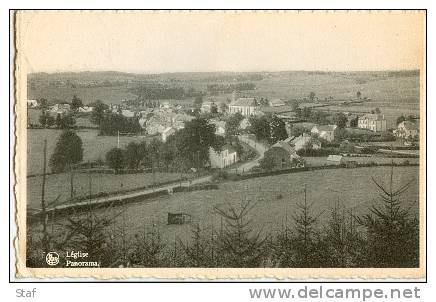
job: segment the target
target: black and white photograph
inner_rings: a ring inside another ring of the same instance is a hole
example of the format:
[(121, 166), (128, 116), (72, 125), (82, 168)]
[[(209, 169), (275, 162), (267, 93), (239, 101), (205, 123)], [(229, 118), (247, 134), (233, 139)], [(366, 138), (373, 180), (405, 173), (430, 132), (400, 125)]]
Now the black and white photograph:
[(14, 15), (15, 39), (15, 188), (18, 234), (15, 244), (17, 277), (88, 277), (235, 278), (273, 277), (278, 278), (340, 277), (419, 278), (425, 277), (426, 141), (426, 10), (387, 11), (219, 11), (45, 11), (15, 11)]

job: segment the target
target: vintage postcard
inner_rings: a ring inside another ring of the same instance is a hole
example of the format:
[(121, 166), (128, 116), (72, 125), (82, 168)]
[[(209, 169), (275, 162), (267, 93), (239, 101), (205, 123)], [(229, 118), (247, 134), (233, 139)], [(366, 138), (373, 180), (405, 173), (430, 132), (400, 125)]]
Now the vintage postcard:
[(14, 190), (17, 232), (14, 243), (16, 278), (88, 277), (104, 279), (127, 278), (213, 279), (264, 278), (289, 279), (385, 279), (424, 279), (426, 270), (426, 11), (29, 11), (12, 12), (14, 71)]

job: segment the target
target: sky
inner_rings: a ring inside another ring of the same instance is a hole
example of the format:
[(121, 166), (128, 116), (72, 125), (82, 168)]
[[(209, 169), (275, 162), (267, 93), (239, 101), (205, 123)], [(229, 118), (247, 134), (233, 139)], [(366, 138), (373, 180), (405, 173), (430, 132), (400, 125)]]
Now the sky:
[(387, 12), (332, 12), (260, 11), (256, 12), (210, 11), (193, 12), (181, 11), (140, 12), (112, 11), (97, 12), (85, 11), (64, 12), (54, 11), (27, 11), (17, 14), (17, 49), (28, 72), (97, 71), (115, 71), (145, 73), (220, 71), (326, 70), (333, 71), (420, 69), (423, 63), (425, 36), (425, 21), (423, 12), (405, 12), (401, 11)]

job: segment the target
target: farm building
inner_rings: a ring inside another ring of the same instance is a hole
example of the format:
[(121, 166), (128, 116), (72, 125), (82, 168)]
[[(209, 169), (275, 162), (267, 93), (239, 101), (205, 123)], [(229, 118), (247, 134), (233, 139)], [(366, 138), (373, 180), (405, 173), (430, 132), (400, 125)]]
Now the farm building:
[(317, 135), (318, 137), (330, 142), (334, 141), (335, 135), (335, 131), (337, 127), (336, 125), (316, 125), (311, 129), (311, 133)]
[(332, 163), (339, 164), (337, 165), (345, 164), (345, 158), (341, 155), (330, 155), (327, 157), (327, 161), (331, 162)]
[(264, 153), (264, 157), (267, 158), (271, 158), (274, 163), (274, 166), (277, 167), (283, 168), (290, 167), (292, 162), (292, 159), (300, 157), (296, 154), (294, 147), (293, 149), (288, 143), (287, 143), (283, 141), (279, 141)]
[(161, 134), (162, 140), (164, 142), (166, 142), (169, 136), (174, 135), (176, 131), (176, 129), (172, 127), (168, 127), (164, 129)]
[(92, 112), (94, 108), (89, 106), (82, 106), (84, 107), (80, 107), (78, 110), (79, 112), (84, 113), (88, 113)]
[(36, 100), (27, 100), (27, 106), (33, 108), (37, 107), (38, 105), (38, 101)]
[(279, 99), (272, 99), (270, 100), (269, 101), (269, 106), (274, 107), (276, 107), (285, 106), (285, 102), (283, 100)]
[(71, 108), (70, 104), (66, 103), (59, 103), (50, 107), (50, 111), (59, 114), (64, 114), (70, 111), (71, 109)]
[(214, 124), (215, 126), (215, 134), (217, 135), (224, 136), (226, 132), (226, 128), (225, 125), (226, 125), (225, 121), (219, 121), (211, 120), (211, 124)]
[(396, 130), (395, 131), (395, 135), (402, 138), (407, 138), (411, 137), (412, 138), (417, 137), (419, 133), (419, 129), (417, 125), (415, 123), (408, 121), (404, 121), (399, 124), (398, 125)]
[(290, 140), (289, 143), (294, 146), (295, 151), (296, 151), (307, 148), (310, 149), (314, 149), (316, 150), (321, 148), (321, 143), (318, 139), (313, 138), (308, 134), (307, 133), (303, 133), (303, 134)]
[(240, 113), (244, 116), (249, 116), (253, 114), (255, 114), (254, 113), (258, 107), (258, 103), (255, 98), (239, 98), (236, 100), (232, 101), (229, 105), (229, 113), (231, 114)]
[(239, 128), (243, 130), (244, 130), (250, 127), (251, 126), (251, 122), (250, 124), (249, 118), (245, 117), (240, 123)]
[(387, 129), (387, 124), (383, 114), (367, 114), (363, 116), (358, 118), (358, 128), (372, 130), (370, 131), (379, 132), (385, 132)]
[(237, 152), (236, 151), (233, 147), (229, 145), (225, 145), (219, 153), (212, 148), (209, 149), (209, 158), (211, 166), (211, 168), (217, 168), (221, 169), (233, 164), (237, 162), (238, 160)]

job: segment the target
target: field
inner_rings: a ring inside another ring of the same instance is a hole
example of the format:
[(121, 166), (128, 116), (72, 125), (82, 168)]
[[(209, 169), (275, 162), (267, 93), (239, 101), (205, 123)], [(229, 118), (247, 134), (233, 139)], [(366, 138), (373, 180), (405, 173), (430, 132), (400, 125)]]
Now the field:
[[(154, 182), (159, 183), (180, 179), (180, 173), (155, 173), (155, 176), (151, 173), (125, 174), (121, 175), (94, 173), (74, 173), (74, 191), (76, 197), (81, 197), (89, 195), (90, 189), (90, 177), (91, 179), (91, 191), (93, 195), (100, 192), (114, 192), (118, 190), (125, 190), (152, 185)], [(54, 200), (60, 195), (59, 204), (67, 201), (70, 197), (70, 173), (61, 173), (63, 174), (48, 175), (46, 178), (46, 188), (45, 193), (46, 199), (49, 203)], [(30, 208), (40, 208), (42, 176), (33, 177), (27, 178), (27, 203)]]
[[(355, 161), (360, 164), (367, 164), (373, 162), (379, 164), (389, 164), (393, 161), (394, 163), (399, 164), (404, 163), (402, 162), (407, 161), (410, 163), (419, 163), (419, 158), (391, 158), (376, 156), (369, 157), (346, 157), (347, 160)], [(312, 166), (329, 165), (336, 164), (333, 162), (327, 161), (327, 157), (304, 157), (308, 166)], [(414, 154), (416, 153), (411, 153)]]
[[(256, 228), (273, 234), (279, 230), (286, 224), (292, 227), (292, 217), (296, 210), (296, 203), (303, 201), (304, 196), (303, 192), (305, 184), (307, 188), (307, 200), (312, 206), (314, 214), (321, 214), (319, 223), (325, 222), (329, 217), (329, 209), (339, 199), (346, 207), (355, 211), (358, 215), (367, 212), (368, 206), (374, 203), (378, 198), (378, 194), (371, 180), (371, 176), (387, 184), (390, 167), (373, 167), (368, 168), (315, 171), (258, 178), (221, 184), (219, 190), (189, 192), (176, 194), (126, 205), (125, 210), (126, 228), (130, 236), (153, 229), (158, 230), (165, 242), (171, 246), (178, 237), (184, 241), (189, 240), (191, 225), (167, 225), (167, 212), (182, 212), (192, 215), (193, 223), (198, 223), (209, 232), (213, 229), (217, 233), (221, 226), (221, 219), (214, 211), (214, 207), (224, 208), (230, 205), (239, 206), (243, 200), (252, 200), (256, 205), (250, 214)], [(394, 186), (406, 183), (412, 179), (416, 179), (414, 183), (403, 195), (404, 206), (411, 206), (413, 212), (418, 213), (418, 167), (395, 167), (394, 172)], [(123, 208), (119, 207), (110, 211), (118, 212)], [(121, 217), (118, 223), (122, 224)]]
[[(49, 159), (53, 152), (58, 138), (62, 131), (53, 129), (27, 129), (27, 175), (42, 173), (43, 165), (43, 142), (45, 138), (47, 141), (47, 158)], [(100, 159), (104, 160), (106, 152), (112, 148), (117, 147), (117, 136), (98, 136), (98, 130), (83, 129), (76, 132), (81, 138), (83, 143), (84, 155), (83, 162)], [(120, 147), (123, 148), (130, 142), (134, 141), (139, 143), (144, 140), (148, 140), (151, 139), (143, 136), (120, 136)]]
[[(259, 72), (261, 80), (252, 81), (256, 86), (255, 90), (242, 91), (240, 95), (270, 98), (281, 98), (289, 100), (307, 98), (310, 92), (314, 92), (320, 101), (331, 96), (336, 100), (347, 100), (355, 98), (357, 91), (361, 91), (362, 97), (373, 99), (364, 109), (374, 109), (375, 107), (397, 109), (401, 111), (419, 110), (419, 75), (413, 74), (392, 75), (388, 72), (321, 72), (285, 71), (283, 72)], [(38, 74), (29, 74), (29, 80), (28, 99), (36, 99), (44, 97), (51, 101), (59, 100), (70, 101), (75, 93), (86, 103), (100, 99), (105, 102), (112, 102), (117, 103), (124, 99), (128, 99), (137, 97), (130, 92), (132, 87), (146, 83), (158, 83), (174, 87), (192, 88), (205, 91), (208, 84), (222, 84), (235, 83), (235, 81), (248, 82), (247, 77), (251, 73), (184, 73), (144, 75), (103, 72), (96, 72), (92, 73)], [(77, 87), (71, 83), (100, 83), (111, 82), (112, 86), (102, 87)], [(229, 97), (228, 93), (216, 97), (222, 99)]]

